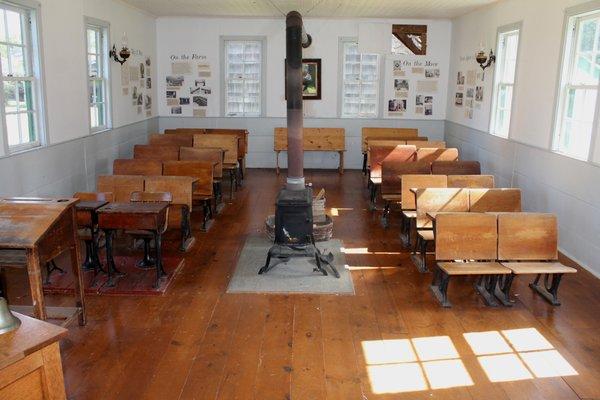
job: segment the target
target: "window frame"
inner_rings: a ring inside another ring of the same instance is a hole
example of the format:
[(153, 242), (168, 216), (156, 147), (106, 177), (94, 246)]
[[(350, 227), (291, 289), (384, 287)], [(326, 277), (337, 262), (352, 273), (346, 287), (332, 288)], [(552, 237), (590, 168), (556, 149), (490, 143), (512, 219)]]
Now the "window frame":
[[(595, 87), (596, 93), (596, 101), (592, 123), (590, 142), (587, 153), (584, 157), (579, 157), (573, 154), (560, 150), (561, 130), (563, 121), (565, 102), (563, 96), (567, 87), (575, 60), (575, 55), (577, 52), (577, 27), (586, 14), (590, 15), (600, 13), (600, 1), (597, 0), (587, 3), (571, 7), (565, 10), (564, 17), (559, 62), (559, 67), (555, 92), (555, 101), (551, 135), (550, 134), (549, 150), (553, 153), (573, 159), (598, 165), (594, 160), (594, 155), (597, 141), (600, 115), (600, 79)], [(593, 85), (583, 85), (586, 87), (593, 87)], [(573, 24), (574, 19), (578, 22)], [(572, 88), (578, 85), (571, 85)]]
[[(0, 124), (2, 128), (2, 134), (0, 134), (0, 146), (5, 156), (9, 156), (45, 146), (47, 142), (46, 130), (47, 126), (45, 87), (43, 61), (43, 49), (41, 33), (41, 6), (39, 2), (31, 0), (0, 0), (2, 8), (14, 11), (24, 15), (27, 20), (24, 31), (24, 43), (22, 47), (27, 50), (23, 53), (26, 58), (24, 66), (29, 69), (28, 74), (22, 77), (4, 77), (0, 71)], [(33, 122), (36, 134), (36, 141), (10, 146), (8, 137), (5, 104), (4, 85), (6, 81), (21, 82), (27, 81), (31, 82), (33, 102), (32, 110), (26, 112), (34, 115)]]
[[(90, 134), (94, 134), (112, 129), (112, 84), (110, 59), (109, 55), (110, 39), (110, 23), (105, 21), (85, 16), (84, 19), (84, 39), (86, 75), (86, 80), (88, 104), (87, 108), (88, 114), (88, 126)], [(102, 81), (104, 88), (104, 101), (93, 103), (96, 104), (104, 104), (104, 125), (96, 127), (92, 127), (92, 122), (90, 106), (93, 104), (90, 102), (91, 97), (90, 88), (91, 81)], [(88, 29), (92, 29), (99, 30), (101, 35), (100, 41), (101, 49), (99, 53), (93, 53), (99, 55), (100, 59), (99, 66), (101, 66), (102, 78), (93, 78), (89, 76), (89, 55), (92, 55), (89, 51), (87, 37)]]
[[(508, 139), (512, 138), (512, 130), (515, 105), (515, 89), (517, 85), (522, 40), (522, 31), (523, 21), (516, 22), (498, 27), (496, 38), (496, 56), (500, 57), (500, 40), (504, 35), (508, 35), (517, 31), (518, 38), (516, 55), (514, 76), (512, 84), (500, 82), (504, 70), (501, 71), (499, 60), (496, 63), (493, 76), (492, 85), (492, 91), (489, 126), (488, 131), (491, 135), (501, 138)], [(498, 97), (500, 92), (500, 86), (512, 88), (511, 93), (510, 115), (508, 121), (508, 130), (505, 136), (497, 132), (496, 128), (497, 116)]]
[[(266, 36), (220, 36), (220, 54), (221, 66), (220, 70), (221, 76), (221, 90), (222, 96), (220, 110), (220, 116), (228, 118), (258, 118), (266, 116), (267, 103), (266, 100), (266, 80), (267, 40)], [(260, 88), (261, 92), (259, 97), (260, 101), (260, 110), (258, 114), (248, 114), (245, 112), (234, 114), (228, 114), (227, 109), (227, 102), (228, 98), (227, 89), (227, 69), (228, 71), (226, 46), (229, 42), (260, 42), (261, 48), (261, 56), (260, 63), (261, 67), (260, 78)]]
[[(384, 59), (381, 55), (377, 54), (377, 76), (376, 87), (377, 91), (376, 98), (376, 112), (372, 115), (361, 115), (360, 112), (356, 114), (344, 114), (344, 86), (345, 80), (344, 76), (345, 56), (345, 46), (349, 43), (356, 43), (358, 47), (358, 38), (354, 37), (339, 37), (338, 55), (339, 53), (338, 62), (339, 66), (338, 77), (338, 117), (346, 119), (366, 119), (381, 118), (382, 112), (382, 103), (383, 83), (382, 74)], [(361, 78), (358, 82), (362, 82)]]

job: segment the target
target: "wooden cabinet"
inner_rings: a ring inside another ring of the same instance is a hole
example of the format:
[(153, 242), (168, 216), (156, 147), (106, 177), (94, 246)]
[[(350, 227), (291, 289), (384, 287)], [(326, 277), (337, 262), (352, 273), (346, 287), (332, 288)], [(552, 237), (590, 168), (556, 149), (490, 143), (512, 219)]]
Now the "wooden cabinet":
[(19, 314), (14, 313), (21, 321), (21, 326), (16, 330), (0, 336), (0, 400), (14, 400), (47, 399), (58, 400), (66, 399), (63, 374), (58, 342), (68, 332), (60, 327)]

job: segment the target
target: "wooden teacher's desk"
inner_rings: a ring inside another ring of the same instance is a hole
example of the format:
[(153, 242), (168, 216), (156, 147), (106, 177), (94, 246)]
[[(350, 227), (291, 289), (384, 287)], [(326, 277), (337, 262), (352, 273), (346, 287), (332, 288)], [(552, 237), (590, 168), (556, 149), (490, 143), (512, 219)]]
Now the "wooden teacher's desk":
[(116, 268), (113, 256), (113, 234), (115, 230), (148, 231), (153, 233), (155, 241), (156, 261), (155, 263), (157, 275), (155, 285), (158, 286), (160, 278), (163, 276), (164, 272), (162, 265), (162, 235), (161, 231), (166, 223), (168, 203), (149, 203), (133, 202), (131, 203), (111, 203), (103, 207), (98, 210), (98, 224), (100, 229), (104, 230), (106, 237), (106, 252), (107, 266), (109, 279), (107, 285), (110, 287), (115, 285), (115, 274), (122, 276), (123, 274), (119, 271)]
[[(76, 225), (75, 204), (80, 200), (76, 199), (9, 198), (0, 200), (0, 267), (10, 267), (27, 268), (33, 305), (33, 316), (44, 321), (48, 318), (64, 319), (64, 326), (68, 325), (77, 316), (81, 325), (85, 325), (86, 319), (79, 245)], [(42, 283), (42, 265), (68, 250), (70, 251), (71, 264), (74, 277), (76, 302), (75, 307), (46, 307), (44, 297)], [(15, 311), (28, 312), (32, 307), (12, 306)]]
[(58, 342), (62, 338), (66, 336), (67, 330), (60, 327), (16, 313), (14, 314), (21, 322), (19, 329), (0, 335), (0, 399), (44, 399), (61, 400), (66, 399), (63, 374)]
[[(340, 174), (343, 174), (344, 166), (345, 138), (345, 128), (303, 128), (303, 151), (339, 152), (339, 165), (338, 170)], [(274, 133), (274, 150), (276, 153), (276, 164), (277, 174), (280, 174), (279, 159), (280, 152), (288, 150), (287, 133), (287, 128), (275, 128)]]

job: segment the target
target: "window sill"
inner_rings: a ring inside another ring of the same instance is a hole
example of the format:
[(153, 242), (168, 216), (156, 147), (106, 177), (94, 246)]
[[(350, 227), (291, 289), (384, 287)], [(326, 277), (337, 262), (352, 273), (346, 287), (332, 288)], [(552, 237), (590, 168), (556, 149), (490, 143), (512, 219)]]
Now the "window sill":
[(0, 157), (1, 158), (9, 157), (22, 154), (39, 149), (45, 147), (45, 146), (41, 144), (36, 144), (38, 145), (24, 147), (12, 150), (9, 149), (8, 154), (4, 155), (5, 156)]
[(96, 130), (92, 130), (90, 131), (90, 135), (94, 135), (102, 133), (109, 131), (113, 130), (112, 129), (111, 127), (108, 127), (104, 128)]

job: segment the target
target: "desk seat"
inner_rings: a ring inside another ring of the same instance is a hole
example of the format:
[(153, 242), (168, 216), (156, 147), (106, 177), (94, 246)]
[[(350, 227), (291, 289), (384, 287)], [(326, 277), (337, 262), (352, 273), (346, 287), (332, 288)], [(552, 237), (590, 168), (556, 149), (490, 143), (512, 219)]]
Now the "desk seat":
[(510, 269), (497, 262), (438, 262), (438, 267), (451, 276), (458, 275), (504, 275), (512, 273)]
[(515, 275), (532, 274), (552, 274), (575, 273), (578, 271), (574, 268), (563, 265), (559, 262), (501, 262), (501, 265), (511, 270)]

